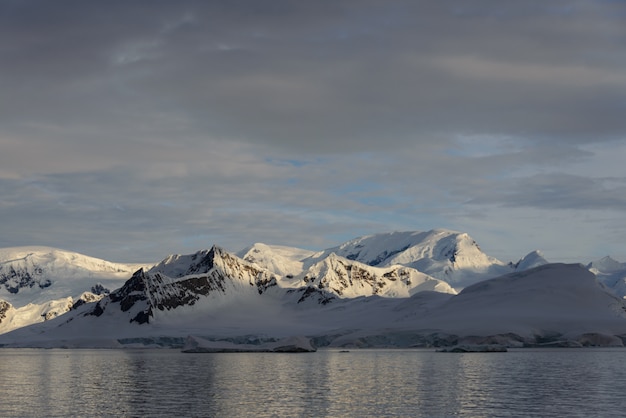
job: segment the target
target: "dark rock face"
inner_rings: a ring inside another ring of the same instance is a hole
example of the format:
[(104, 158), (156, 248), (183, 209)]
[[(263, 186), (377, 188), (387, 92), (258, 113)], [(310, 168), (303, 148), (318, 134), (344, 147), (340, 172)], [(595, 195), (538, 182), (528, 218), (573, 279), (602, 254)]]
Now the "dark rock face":
[(108, 295), (110, 292), (110, 290), (104, 287), (101, 283), (97, 283), (97, 284), (91, 287), (91, 293), (92, 293), (96, 295)]
[(1, 324), (2, 320), (6, 318), (6, 314), (7, 312), (12, 306), (11, 304), (3, 300), (0, 300), (0, 322)]
[[(403, 267), (389, 267), (382, 273), (378, 273), (367, 269), (363, 263), (349, 260), (331, 255), (323, 262), (325, 266), (319, 269), (317, 273), (308, 271), (302, 280), (309, 286), (332, 293), (341, 297), (355, 287), (361, 289), (366, 288), (372, 290), (369, 295), (379, 295), (385, 291), (392, 282), (402, 282), (408, 286), (411, 284), (410, 275), (410, 269)], [(312, 291), (308, 291), (307, 296)]]
[[(214, 266), (214, 262), (216, 247), (213, 247), (209, 252), (196, 263), (190, 265), (186, 272), (182, 275), (188, 275), (200, 273), (204, 273), (210, 271)], [(199, 258), (197, 253), (196, 258)]]
[(104, 310), (101, 305), (99, 301), (95, 306), (88, 314), (88, 315), (92, 315), (97, 317), (101, 316), (104, 312)]
[(48, 287), (52, 284), (50, 280), (44, 277), (44, 273), (42, 268), (36, 266), (31, 270), (24, 268), (15, 268), (11, 265), (7, 266), (0, 265), (0, 286), (2, 286), (9, 292), (13, 294), (17, 294), (21, 288), (31, 288), (36, 286), (42, 289)]
[(301, 297), (298, 299), (297, 303), (301, 303), (307, 300), (312, 300), (317, 301), (318, 304), (325, 305), (331, 302), (337, 298), (335, 296), (324, 291), (313, 287), (307, 287), (299, 289), (293, 291), (302, 293)]
[(71, 307), (71, 310), (75, 310), (77, 309), (84, 304), (98, 301), (101, 299), (99, 295), (92, 293), (85, 292)]

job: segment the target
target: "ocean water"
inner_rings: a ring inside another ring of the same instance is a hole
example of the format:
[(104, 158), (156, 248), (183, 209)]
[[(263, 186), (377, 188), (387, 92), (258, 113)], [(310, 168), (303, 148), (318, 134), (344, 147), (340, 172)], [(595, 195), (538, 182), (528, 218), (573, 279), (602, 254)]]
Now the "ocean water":
[(495, 416), (550, 417), (626, 416), (626, 349), (596, 349), (523, 349), (500, 353), (437, 353), (432, 350), (323, 350), (307, 354), (259, 353), (185, 354), (175, 350), (70, 350), (0, 349), (0, 416), (5, 417), (285, 417), (491, 417)]

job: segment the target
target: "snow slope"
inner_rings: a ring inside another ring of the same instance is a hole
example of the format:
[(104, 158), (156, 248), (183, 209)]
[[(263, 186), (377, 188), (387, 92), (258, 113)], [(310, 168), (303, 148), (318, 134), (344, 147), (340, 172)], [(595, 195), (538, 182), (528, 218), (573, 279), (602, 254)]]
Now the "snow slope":
[(294, 276), (300, 274), (304, 269), (303, 260), (314, 254), (314, 252), (307, 250), (291, 247), (264, 244), (262, 243), (257, 243), (238, 252), (237, 256), (260, 267), (271, 271), (281, 276)]
[(69, 297), (49, 301), (39, 304), (30, 303), (21, 307), (16, 308), (8, 302), (0, 300), (0, 334), (34, 324), (43, 322), (55, 318), (68, 312), (73, 308), (77, 307), (84, 303), (88, 303), (100, 300), (105, 295), (96, 295), (89, 292), (85, 292), (77, 299)]
[(545, 334), (556, 333), (579, 334), (590, 332), (600, 332), (604, 333), (623, 332), (626, 321), (626, 306), (623, 301), (606, 292), (593, 275), (584, 266), (577, 264), (548, 264), (518, 273), (511, 274), (479, 283), (464, 289), (460, 294), (434, 309), (421, 320), (424, 326), (437, 327), (456, 334), (476, 334), (513, 332), (520, 334)]

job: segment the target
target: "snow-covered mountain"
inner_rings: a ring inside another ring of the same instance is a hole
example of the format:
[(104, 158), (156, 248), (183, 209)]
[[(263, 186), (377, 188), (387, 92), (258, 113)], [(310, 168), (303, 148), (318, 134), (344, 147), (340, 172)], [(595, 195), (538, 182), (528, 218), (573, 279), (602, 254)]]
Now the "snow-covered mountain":
[(340, 245), (315, 253), (293, 248), (283, 247), (268, 246), (264, 244), (257, 244), (239, 253), (241, 257), (278, 274), (294, 276), (301, 274), (311, 267), (333, 255), (374, 267), (385, 268), (399, 265), (411, 268), (445, 282), (458, 289), (485, 279), (547, 263), (538, 252), (531, 253), (515, 264), (503, 262), (482, 252), (479, 246), (468, 234), (444, 229), (437, 229), (428, 231), (418, 231), (383, 233), (356, 238)]
[(425, 291), (435, 291), (445, 293), (456, 294), (455, 290), (445, 282), (434, 278), (411, 268), (398, 265), (387, 267), (374, 267), (330, 253), (330, 254), (308, 268), (289, 282), (290, 287), (300, 288), (305, 287), (311, 287), (325, 290), (340, 297), (353, 298), (357, 297), (378, 295), (388, 297), (408, 297), (418, 292)]
[(621, 345), (626, 341), (626, 306), (624, 301), (607, 293), (583, 265), (550, 264), (488, 280), (466, 288), (458, 295), (435, 292), (419, 292), (408, 298), (393, 298), (376, 296), (352, 298), (335, 298), (329, 303), (298, 303), (290, 289), (281, 288), (249, 265), (248, 274), (238, 276), (224, 275), (238, 260), (220, 250), (214, 249), (207, 255), (206, 271), (174, 279), (168, 278), (158, 271), (150, 272), (139, 271), (123, 287), (96, 303), (87, 304), (49, 321), (20, 329), (0, 336), (0, 344), (11, 346), (115, 346), (145, 342), (180, 344), (190, 334), (209, 339), (268, 339), (303, 334), (322, 345), (362, 347), (447, 345), (462, 342), (497, 342), (512, 345), (531, 345), (564, 340), (572, 344)]
[(432, 291), (453, 294), (457, 294), (448, 284), (406, 267), (376, 268), (331, 255), (310, 268), (304, 273), (292, 278), (284, 278), (215, 246), (191, 255), (169, 257), (148, 271), (140, 270), (122, 287), (96, 304), (90, 314), (100, 316), (108, 309), (119, 310), (126, 313), (129, 322), (147, 323), (162, 315), (160, 312), (177, 310), (183, 317), (191, 308), (209, 315), (236, 301), (251, 304), (258, 304), (262, 295), (269, 293), (265, 298), (272, 304), (297, 304), (311, 299), (317, 304), (326, 304), (338, 299), (377, 295), (388, 297), (406, 297), (421, 291)]
[(245, 260), (285, 277), (295, 276), (303, 272), (304, 268), (304, 260), (312, 256), (315, 252), (298, 248), (265, 244), (261, 243), (256, 243), (238, 252), (237, 256)]
[(92, 302), (101, 298), (111, 290), (119, 287), (142, 265), (114, 263), (76, 253), (48, 247), (14, 247), (0, 249), (0, 312), (0, 333), (36, 323), (45, 321), (67, 312), (77, 304)]
[(626, 265), (606, 257), (587, 266), (549, 264), (537, 250), (514, 263), (505, 263), (484, 254), (468, 234), (442, 229), (423, 232), (399, 232), (361, 237), (321, 252), (257, 243), (233, 255), (217, 246), (188, 255), (171, 255), (151, 267), (112, 263), (57, 249), (34, 247), (0, 250), (0, 335), (0, 342), (49, 346), (86, 337), (77, 345), (114, 346), (139, 339), (177, 341), (190, 335), (239, 337), (246, 334), (282, 337), (307, 334), (324, 344), (403, 345), (437, 344), (439, 334), (453, 340), (462, 336), (512, 333), (529, 344), (548, 335), (582, 332), (607, 334), (614, 344), (623, 324), (623, 300), (608, 293), (618, 293), (625, 282)]
[(0, 249), (0, 299), (5, 300), (18, 307), (31, 303), (39, 304), (69, 296), (78, 297), (84, 292), (100, 293), (117, 288), (123, 284), (133, 272), (142, 266), (138, 264), (128, 264), (114, 263), (73, 252), (47, 247), (14, 247)]
[[(216, 248), (187, 255), (172, 255), (153, 267), (139, 272), (153, 304), (140, 307), (139, 300), (133, 311), (137, 321), (141, 318), (140, 312), (155, 314), (167, 305), (178, 301), (179, 308), (207, 295), (196, 289), (190, 284), (199, 281), (198, 275), (206, 275), (213, 266), (216, 250), (222, 262), (221, 281), (214, 277), (208, 278), (207, 289), (222, 289), (221, 294), (215, 292), (209, 297), (213, 310), (219, 309), (234, 297), (241, 298), (242, 288), (226, 289), (231, 283), (223, 278), (236, 277), (250, 283), (262, 283), (286, 290), (290, 302), (320, 304), (326, 304), (334, 300), (377, 295), (387, 297), (407, 297), (421, 291), (433, 291), (454, 294), (455, 290), (446, 281), (458, 286), (515, 269), (483, 254), (467, 234), (444, 230), (382, 234), (358, 238), (334, 248), (316, 253), (312, 251), (282, 246), (257, 243), (233, 255)], [(0, 299), (9, 302), (12, 309), (20, 313), (13, 319), (0, 319), (0, 333), (50, 318), (53, 311), (58, 315), (65, 313), (70, 308), (58, 308), (74, 305), (66, 299), (79, 300), (82, 293), (105, 294), (119, 287), (138, 269), (146, 266), (114, 263), (49, 247), (21, 247), (0, 250)], [(418, 265), (433, 273), (429, 275), (413, 267)], [(169, 295), (160, 295), (166, 288)], [(126, 308), (129, 299), (123, 297)]]
[(616, 296), (621, 297), (626, 299), (626, 263), (621, 263), (608, 256), (592, 262), (587, 265), (588, 269), (597, 276), (598, 280), (613, 292)]

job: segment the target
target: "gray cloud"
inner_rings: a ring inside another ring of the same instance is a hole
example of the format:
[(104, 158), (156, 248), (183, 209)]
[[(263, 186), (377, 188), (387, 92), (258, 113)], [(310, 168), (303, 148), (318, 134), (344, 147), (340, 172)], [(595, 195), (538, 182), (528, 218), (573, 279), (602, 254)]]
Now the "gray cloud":
[(618, 178), (597, 178), (557, 173), (538, 175), (521, 179), (514, 183), (514, 187), (508, 193), (504, 192), (497, 196), (497, 200), (506, 206), (523, 207), (532, 207), (550, 209), (589, 209), (626, 211), (626, 177)]
[(197, 134), (264, 143), (312, 152), (334, 152), (357, 148), (380, 149), (387, 143), (427, 142), (432, 134), (503, 134), (555, 140), (597, 141), (624, 133), (624, 59), (621, 46), (626, 38), (622, 3), (598, 2), (526, 2), (523, 7), (510, 2), (440, 2), (436, 5), (422, 2), (341, 2), (306, 3), (274, 2), (270, 5), (253, 2), (108, 2), (106, 8), (96, 2), (27, 3), (10, 3), (2, 23), (3, 54), (10, 65), (3, 70), (4, 86), (12, 97), (2, 108), (3, 122), (42, 123), (65, 126), (90, 125), (95, 132), (115, 124), (129, 137), (144, 136), (141, 127), (153, 123), (156, 114), (179, 122)]

